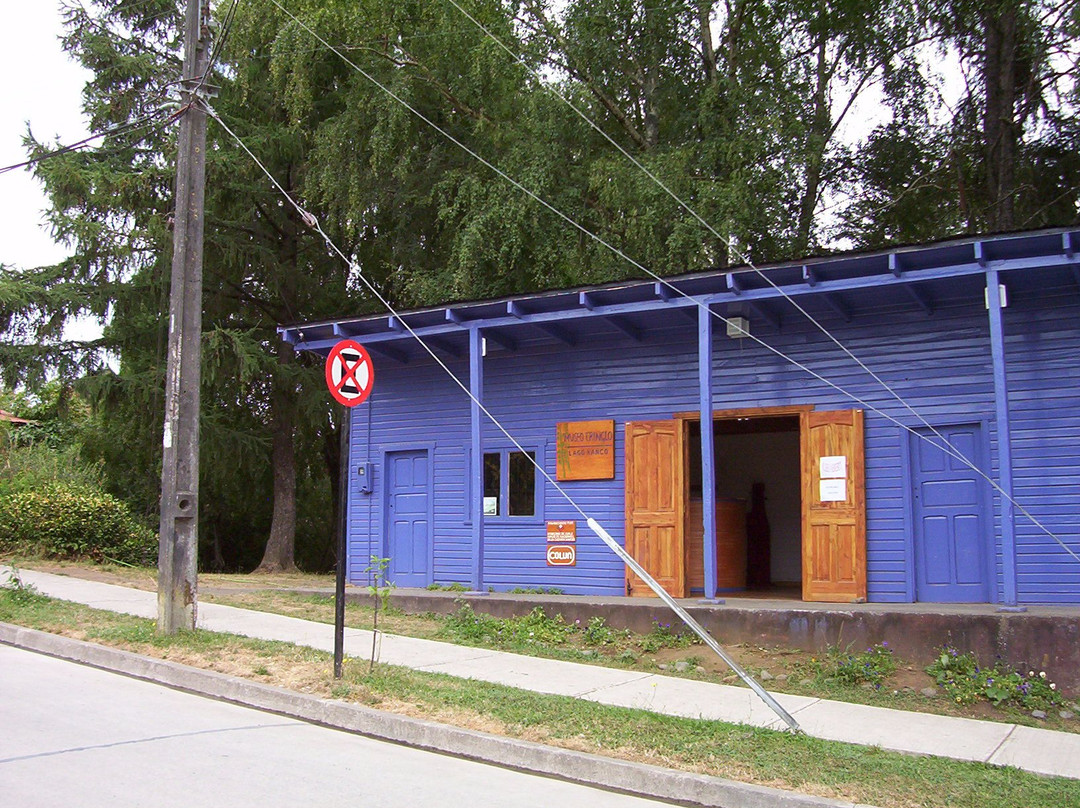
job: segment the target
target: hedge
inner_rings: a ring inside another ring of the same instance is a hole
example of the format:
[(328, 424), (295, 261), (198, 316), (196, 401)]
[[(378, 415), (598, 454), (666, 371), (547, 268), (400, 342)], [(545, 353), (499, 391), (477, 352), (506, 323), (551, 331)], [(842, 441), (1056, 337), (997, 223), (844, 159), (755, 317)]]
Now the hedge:
[(65, 559), (89, 559), (99, 562), (108, 560), (142, 566), (151, 566), (156, 563), (157, 535), (133, 517), (124, 503), (109, 494), (53, 483), (34, 490), (16, 493), (0, 499), (0, 551)]

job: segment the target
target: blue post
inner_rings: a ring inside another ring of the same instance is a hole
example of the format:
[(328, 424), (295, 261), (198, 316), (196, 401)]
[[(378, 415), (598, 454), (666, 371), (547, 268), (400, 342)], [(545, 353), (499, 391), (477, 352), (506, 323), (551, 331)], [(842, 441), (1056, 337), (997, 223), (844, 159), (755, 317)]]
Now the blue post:
[(482, 401), (483, 389), (483, 341), (481, 329), (472, 326), (469, 330), (469, 362), (470, 374), (469, 378), (470, 392), (473, 397), (470, 403), (471, 451), (471, 487), (472, 501), (470, 505), (472, 520), (472, 554), (474, 566), (472, 574), (472, 589), (477, 592), (483, 591), (484, 531), (483, 499), (484, 495), (484, 466), (483, 449), (481, 437), (482, 415), (478, 401)]
[(712, 370), (713, 348), (713, 318), (707, 306), (698, 308), (699, 405), (700, 409), (702, 476), (703, 516), (704, 527), (703, 536), (704, 596), (707, 600), (716, 599), (717, 590), (716, 504), (715, 485), (713, 403), (713, 375)]
[(996, 269), (988, 267), (986, 272), (990, 341), (993, 371), (998, 455), (998, 471), (1001, 489), (1005, 493), (1001, 496), (1002, 566), (1003, 572), (1004, 608), (1010, 610), (1018, 609), (1014, 505), (1011, 500), (1013, 493), (1010, 426), (1001, 297), (999, 276)]

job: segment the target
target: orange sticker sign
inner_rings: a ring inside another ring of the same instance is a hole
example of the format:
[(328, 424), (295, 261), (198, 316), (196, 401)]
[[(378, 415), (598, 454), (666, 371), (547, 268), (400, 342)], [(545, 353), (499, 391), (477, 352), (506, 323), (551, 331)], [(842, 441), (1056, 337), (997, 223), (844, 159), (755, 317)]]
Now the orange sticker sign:
[(547, 548), (547, 566), (576, 566), (576, 549), (575, 545), (549, 545)]
[(546, 525), (547, 543), (571, 543), (576, 542), (576, 521), (571, 520), (569, 521), (548, 521)]

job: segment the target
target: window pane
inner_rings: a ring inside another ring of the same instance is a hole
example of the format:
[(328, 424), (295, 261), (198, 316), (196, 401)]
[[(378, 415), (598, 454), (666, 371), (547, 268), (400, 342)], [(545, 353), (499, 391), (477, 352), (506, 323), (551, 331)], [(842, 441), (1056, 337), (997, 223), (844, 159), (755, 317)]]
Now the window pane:
[(483, 490), (484, 502), (483, 513), (488, 516), (499, 515), (499, 508), (501, 457), (500, 453), (484, 453), (484, 481)]
[(536, 469), (534, 463), (535, 453), (511, 452), (509, 458), (509, 516), (530, 516), (535, 514), (535, 499)]

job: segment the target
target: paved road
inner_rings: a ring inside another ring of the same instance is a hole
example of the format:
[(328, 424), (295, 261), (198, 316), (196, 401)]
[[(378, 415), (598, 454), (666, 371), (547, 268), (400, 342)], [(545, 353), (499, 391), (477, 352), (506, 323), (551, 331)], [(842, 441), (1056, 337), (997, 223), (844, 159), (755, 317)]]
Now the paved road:
[(384, 808), (413, 808), (426, 805), (513, 808), (521, 805), (602, 808), (656, 808), (660, 803), (605, 792), (376, 741), (170, 690), (163, 687), (0, 645), (0, 803), (23, 808), (153, 806), (251, 806), (280, 808), (374, 805)]

